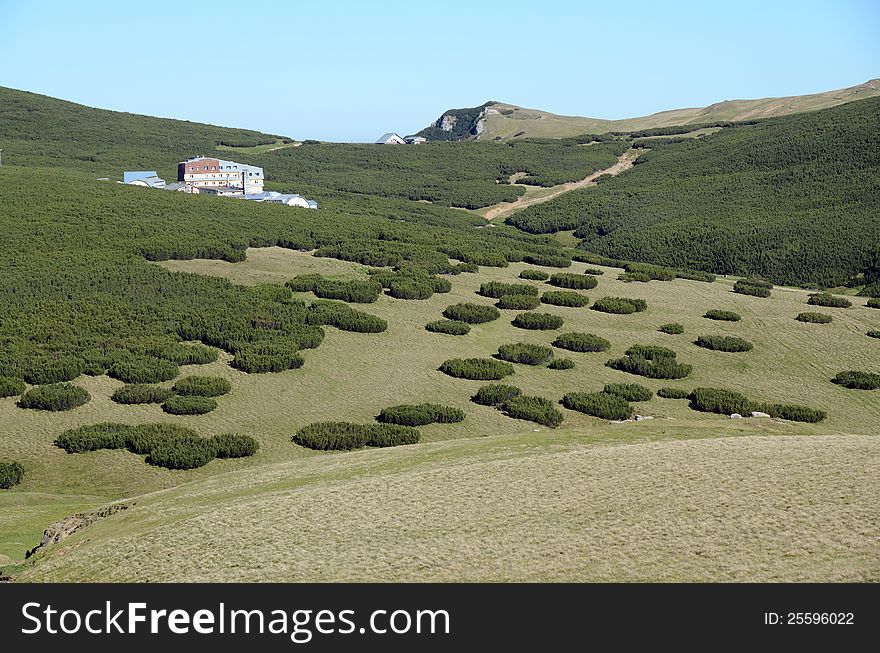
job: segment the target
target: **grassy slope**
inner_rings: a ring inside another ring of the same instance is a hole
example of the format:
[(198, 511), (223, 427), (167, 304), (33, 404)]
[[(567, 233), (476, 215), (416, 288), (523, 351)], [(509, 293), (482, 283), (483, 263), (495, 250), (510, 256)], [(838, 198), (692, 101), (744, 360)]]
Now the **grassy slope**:
[(508, 139), (521, 132), (525, 132), (517, 138), (562, 138), (575, 136), (585, 133), (603, 133), (609, 131), (624, 131), (645, 129), (654, 127), (722, 121), (732, 121), (771, 117), (821, 109), (856, 100), (880, 95), (880, 78), (853, 87), (809, 95), (751, 100), (733, 100), (721, 102), (702, 108), (675, 109), (637, 118), (617, 120), (609, 120), (572, 116), (562, 116), (543, 111), (523, 108), (501, 103), (491, 105), (497, 110), (512, 114), (492, 113), (485, 122), (485, 131), (480, 135), (479, 140)]

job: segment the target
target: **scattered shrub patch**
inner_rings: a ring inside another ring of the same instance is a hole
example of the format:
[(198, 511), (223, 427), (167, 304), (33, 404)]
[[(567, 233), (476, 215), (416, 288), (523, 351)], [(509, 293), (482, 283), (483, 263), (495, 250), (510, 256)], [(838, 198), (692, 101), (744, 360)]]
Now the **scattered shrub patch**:
[(586, 290), (594, 288), (599, 284), (595, 276), (572, 273), (557, 273), (551, 275), (547, 283), (554, 286), (564, 288)]
[(378, 422), (408, 426), (417, 426), (435, 423), (454, 423), (463, 421), (465, 417), (464, 412), (457, 408), (431, 403), (410, 405), (399, 405), (383, 409), (376, 418)]
[(828, 416), (825, 411), (804, 406), (791, 404), (762, 404), (755, 410), (759, 410), (768, 413), (771, 417), (801, 422), (816, 423), (824, 420)]
[(826, 324), (831, 323), (833, 319), (831, 315), (815, 312), (803, 312), (798, 314), (795, 318), (798, 321), (806, 323)]
[(305, 362), (297, 350), (297, 346), (289, 343), (268, 342), (245, 345), (237, 348), (231, 366), (246, 373), (259, 373), (278, 372), (301, 367)]
[(162, 405), (162, 409), (169, 414), (180, 415), (201, 415), (213, 411), (217, 406), (217, 402), (213, 399), (209, 397), (195, 396), (171, 396)]
[(528, 312), (517, 315), (512, 322), (513, 326), (520, 328), (534, 330), (551, 330), (561, 328), (564, 322), (562, 318), (552, 314)]
[(367, 425), (344, 422), (317, 422), (302, 428), (293, 436), (292, 441), (302, 446), (317, 450), (348, 450), (371, 446), (383, 447), (417, 443), (420, 439), (420, 432), (410, 427), (388, 424), (379, 424)]
[(452, 284), (450, 280), (445, 278), (439, 277), (430, 277), (429, 280), (433, 288), (433, 292), (442, 294), (451, 292)]
[(807, 302), (808, 304), (826, 307), (843, 308), (848, 308), (852, 306), (851, 302), (845, 298), (836, 296), (826, 292), (810, 294)]
[(307, 324), (316, 325), (329, 325), (345, 331), (364, 333), (379, 333), (387, 330), (387, 321), (377, 316), (354, 309), (344, 303), (331, 301), (316, 301), (309, 306), (306, 318)]
[(572, 260), (568, 257), (564, 255), (550, 254), (539, 254), (528, 254), (523, 257), (523, 261), (528, 264), (537, 265), (548, 267), (561, 268), (566, 268), (571, 266)]
[(740, 321), (742, 316), (732, 311), (716, 309), (711, 309), (705, 313), (703, 317), (709, 319), (721, 321)]
[(872, 390), (880, 388), (880, 374), (861, 371), (841, 371), (831, 381), (850, 389)]
[(667, 334), (676, 335), (684, 333), (684, 326), (679, 323), (669, 323), (660, 326), (659, 331)]
[(110, 376), (126, 383), (139, 384), (156, 383), (173, 379), (178, 375), (179, 371), (177, 364), (167, 360), (146, 356), (129, 354), (122, 356), (111, 364), (108, 372)]
[(406, 426), (387, 424), (364, 425), (367, 433), (367, 446), (376, 447), (386, 447), (415, 444), (420, 441), (420, 432), (413, 428)]
[(587, 268), (584, 270), (584, 274), (598, 276), (604, 275), (604, 271), (601, 270), (596, 268)]
[(118, 449), (127, 447), (127, 437), (131, 427), (124, 424), (105, 422), (96, 424), (84, 426), (66, 431), (57, 437), (54, 442), (55, 446), (63, 449), (69, 453), (80, 453), (102, 449)]
[(695, 410), (730, 415), (736, 413), (742, 415), (750, 415), (752, 411), (757, 410), (753, 402), (742, 394), (724, 389), (700, 387), (693, 390), (690, 395), (691, 407)]
[(443, 316), (449, 319), (472, 324), (478, 324), (492, 321), (499, 318), (501, 314), (495, 307), (486, 305), (470, 303), (461, 303), (449, 306), (443, 311)]
[(252, 437), (247, 435), (226, 433), (214, 436), (211, 441), (217, 458), (234, 458), (253, 456), (259, 448), (259, 444), (257, 440)]
[(498, 349), (497, 357), (506, 361), (531, 365), (539, 365), (544, 363), (552, 358), (553, 352), (551, 348), (542, 345), (527, 343), (502, 344)]
[(876, 338), (880, 338), (880, 331), (876, 330), (870, 330), (866, 333), (868, 337)]
[(135, 404), (162, 403), (168, 399), (172, 394), (170, 390), (161, 386), (146, 384), (128, 384), (115, 390), (111, 398), (114, 402), (122, 404)]
[(593, 310), (615, 314), (630, 314), (647, 310), (647, 304), (644, 300), (615, 297), (604, 297), (595, 301), (591, 309)]
[(8, 489), (16, 485), (20, 484), (24, 476), (24, 469), (21, 464), (14, 462), (0, 461), (0, 489)]
[(749, 341), (739, 337), (731, 336), (709, 335), (711, 336), (699, 336), (695, 342), (696, 345), (707, 349), (726, 352), (745, 352), (749, 351), (753, 348), (753, 344)]
[(519, 277), (523, 279), (539, 281), (546, 281), (550, 276), (548, 273), (541, 270), (533, 269), (525, 269), (519, 273)]
[(224, 395), (230, 392), (232, 388), (230, 382), (226, 379), (221, 377), (199, 376), (189, 376), (181, 379), (175, 383), (172, 389), (177, 395), (191, 396), (214, 397)]
[(626, 274), (638, 277), (638, 280), (647, 280), (670, 281), (674, 279), (678, 276), (677, 271), (672, 269), (650, 264), (642, 263), (626, 263), (624, 267)]
[(871, 308), (880, 309), (880, 298), (869, 298), (866, 304), (866, 307)]
[(639, 384), (631, 383), (614, 383), (605, 385), (603, 390), (605, 393), (617, 396), (629, 402), (638, 402), (650, 400), (653, 396), (653, 392), (648, 388)]
[(193, 469), (203, 466), (212, 460), (216, 454), (215, 444), (209, 439), (194, 434), (189, 436), (180, 436), (159, 441), (150, 448), (146, 462), (153, 465), (175, 470)]
[(522, 394), (521, 390), (514, 386), (503, 384), (488, 384), (479, 388), (476, 394), (471, 397), (471, 400), (477, 404), (491, 406), (499, 406), (509, 400)]
[(575, 368), (575, 363), (573, 360), (566, 358), (555, 358), (547, 364), (548, 369), (560, 370), (564, 370), (571, 369)]
[[(428, 278), (419, 278), (404, 276), (390, 280), (388, 290), (388, 295), (396, 299), (409, 300), (424, 300), (430, 298), (435, 291), (435, 282)], [(442, 292), (448, 292), (447, 289)], [(451, 283), (449, 287), (451, 290)]]
[(625, 372), (650, 378), (665, 379), (677, 379), (687, 377), (693, 369), (691, 365), (676, 362), (676, 352), (663, 347), (636, 345), (627, 350), (626, 356), (606, 362), (606, 366)]
[(495, 305), (500, 309), (523, 310), (532, 310), (538, 307), (543, 300), (533, 295), (517, 294), (512, 295), (503, 295)]
[(739, 279), (734, 285), (732, 292), (764, 298), (770, 297), (773, 284), (759, 279)]
[(382, 289), (381, 285), (373, 279), (359, 279), (353, 280), (329, 279), (317, 274), (307, 274), (296, 277), (288, 282), (286, 286), (296, 292), (311, 292), (322, 299), (339, 300), (355, 303), (372, 303), (376, 301)]
[(466, 359), (451, 359), (444, 362), (438, 370), (452, 377), (474, 380), (499, 380), (514, 373), (514, 367), (509, 363), (487, 358), (470, 358)]
[(486, 297), (497, 299), (505, 295), (524, 294), (536, 296), (539, 294), (539, 290), (533, 286), (525, 284), (517, 284), (503, 283), (494, 281), (482, 284), (478, 293)]
[(632, 282), (640, 282), (644, 283), (648, 282), (652, 280), (651, 276), (647, 273), (641, 272), (625, 272), (618, 275), (617, 279), (621, 281), (629, 283)]
[(10, 377), (0, 376), (0, 398), (3, 398), (21, 395), (26, 390), (25, 382), (21, 379)]
[(608, 350), (612, 344), (607, 340), (594, 334), (577, 332), (569, 332), (558, 335), (552, 343), (553, 346), (571, 351), (580, 352), (599, 352)]
[(214, 348), (199, 344), (186, 344), (178, 342), (171, 342), (149, 348), (144, 351), (146, 355), (170, 361), (179, 365), (200, 365), (215, 362), (219, 356), (219, 352)]
[(427, 331), (452, 335), (466, 335), (470, 330), (470, 326), (465, 322), (456, 320), (444, 319), (429, 322), (425, 327)]
[(566, 408), (604, 419), (613, 420), (625, 420), (631, 417), (633, 410), (630, 404), (622, 397), (604, 392), (594, 392), (590, 393), (570, 393), (565, 395), (562, 400), (562, 405)]
[(667, 387), (663, 387), (657, 390), (657, 396), (668, 399), (687, 399), (691, 395), (689, 391), (679, 388)]
[(92, 396), (84, 389), (67, 383), (53, 384), (33, 387), (25, 392), (19, 401), (19, 406), (23, 408), (53, 411), (60, 411), (69, 410), (83, 405), (89, 402)]
[(24, 380), (28, 383), (34, 385), (44, 385), (73, 380), (83, 373), (84, 365), (81, 359), (71, 356), (61, 356), (59, 357), (42, 357), (29, 360), (23, 371)]
[(559, 426), (564, 419), (562, 414), (553, 404), (550, 400), (542, 397), (519, 395), (504, 402), (501, 407), (502, 412), (511, 418), (527, 420), (552, 428)]
[(582, 307), (588, 305), (590, 301), (588, 297), (573, 291), (551, 291), (543, 293), (539, 301), (546, 304), (569, 307)]

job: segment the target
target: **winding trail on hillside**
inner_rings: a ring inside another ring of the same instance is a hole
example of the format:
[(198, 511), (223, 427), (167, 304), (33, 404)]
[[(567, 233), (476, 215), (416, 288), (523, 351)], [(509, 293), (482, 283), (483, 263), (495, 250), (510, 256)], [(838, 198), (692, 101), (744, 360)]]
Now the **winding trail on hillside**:
[[(484, 216), (487, 221), (506, 217), (525, 208), (552, 200), (565, 193), (582, 188), (596, 185), (596, 179), (604, 174), (617, 175), (633, 166), (635, 160), (644, 150), (629, 149), (619, 157), (617, 162), (608, 168), (596, 171), (580, 181), (570, 182), (547, 188), (540, 189), (539, 194), (531, 196), (526, 195), (520, 196), (515, 202), (502, 202), (490, 207)], [(517, 173), (510, 178), (513, 184), (524, 175)]]

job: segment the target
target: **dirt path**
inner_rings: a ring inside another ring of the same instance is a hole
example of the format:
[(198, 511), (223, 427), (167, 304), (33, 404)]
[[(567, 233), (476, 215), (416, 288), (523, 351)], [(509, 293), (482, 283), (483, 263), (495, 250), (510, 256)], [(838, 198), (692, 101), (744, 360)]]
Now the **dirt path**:
[[(547, 188), (541, 188), (530, 196), (528, 194), (521, 196), (514, 202), (502, 202), (492, 206), (485, 212), (484, 217), (488, 221), (498, 218), (502, 218), (527, 207), (546, 202), (557, 197), (562, 194), (578, 189), (594, 185), (597, 178), (604, 174), (616, 175), (632, 167), (635, 160), (643, 150), (636, 150), (630, 149), (620, 156), (617, 162), (609, 168), (597, 171), (585, 178), (575, 182), (570, 182)], [(513, 184), (523, 177), (525, 173), (516, 173), (510, 178)]]

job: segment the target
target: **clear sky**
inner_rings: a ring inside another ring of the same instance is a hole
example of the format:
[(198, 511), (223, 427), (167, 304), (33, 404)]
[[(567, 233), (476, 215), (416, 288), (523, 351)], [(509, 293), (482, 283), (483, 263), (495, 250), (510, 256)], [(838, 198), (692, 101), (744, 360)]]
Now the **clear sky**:
[(52, 2), (40, 0), (0, 0), (0, 85), (28, 90), (98, 107), (254, 129), (300, 138), (373, 141), (383, 132), (415, 133), (449, 108), (479, 105), (491, 99), (563, 114), (621, 118), (729, 99), (810, 93), (850, 86), (880, 76), (880, 0), (778, 1), (646, 1), (458, 0), (353, 2), (336, 0), (229, 2), (224, 0), (115, 2)]

